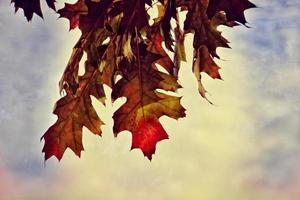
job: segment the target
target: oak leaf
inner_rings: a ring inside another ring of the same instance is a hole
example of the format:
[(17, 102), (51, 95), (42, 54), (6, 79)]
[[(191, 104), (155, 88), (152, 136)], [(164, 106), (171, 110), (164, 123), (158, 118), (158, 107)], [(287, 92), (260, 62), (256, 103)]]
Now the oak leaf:
[(61, 9), (56, 12), (60, 14), (60, 17), (63, 17), (68, 19), (70, 24), (70, 30), (73, 29), (74, 29), (79, 26), (79, 19), (81, 15), (85, 15), (88, 13), (88, 9), (85, 3), (85, 0), (78, 0), (77, 2), (73, 4), (65, 3), (65, 4), (64, 8)]
[(239, 22), (243, 24), (246, 24), (247, 22), (245, 18), (244, 11), (251, 8), (255, 8), (256, 7), (254, 4), (247, 0), (210, 0), (209, 3), (207, 10), (208, 17), (211, 18), (220, 11), (224, 11), (229, 22), (230, 21), (235, 21)]
[[(15, 12), (17, 12), (19, 8), (22, 8), (24, 12), (24, 14), (28, 21), (30, 21), (32, 18), (34, 13), (43, 18), (43, 14), (42, 13), (40, 4), (40, 0), (11, 0), (11, 3), (14, 3), (15, 8)], [(46, 0), (48, 7), (54, 10), (55, 10), (55, 0)]]
[(92, 95), (104, 103), (105, 95), (100, 79), (100, 73), (98, 69), (87, 64), (86, 68), (86, 73), (80, 77), (79, 87), (75, 95), (71, 90), (67, 90), (67, 94), (57, 102), (54, 111), (58, 118), (54, 125), (51, 126), (41, 138), (45, 140), (45, 144), (43, 151), (45, 154), (45, 160), (49, 159), (51, 156), (55, 156), (59, 160), (61, 159), (66, 149), (70, 148), (79, 158), (83, 149), (82, 140), (82, 130), (83, 126), (87, 127), (90, 131), (96, 135), (101, 135), (101, 131), (100, 126), (104, 124), (100, 119), (92, 105), (91, 96)]
[(175, 91), (181, 86), (177, 83), (177, 79), (167, 74), (158, 71), (153, 68), (152, 63), (159, 59), (159, 55), (147, 51), (145, 45), (139, 45), (137, 51), (139, 51), (137, 61), (131, 63), (126, 60), (120, 64), (120, 67), (126, 68), (126, 76), (116, 83), (112, 93), (112, 98), (116, 99), (123, 96), (127, 98), (126, 103), (119, 108), (113, 115), (114, 123), (113, 129), (116, 136), (120, 131), (129, 130), (132, 134), (132, 149), (136, 148), (140, 148), (147, 157), (151, 160), (153, 154), (155, 153), (156, 143), (169, 137), (160, 123), (159, 118), (164, 115), (176, 119), (185, 116), (184, 109), (180, 104), (180, 97), (167, 95), (157, 91), (159, 89), (167, 91)]
[[(65, 94), (56, 104), (54, 111), (58, 118), (42, 137), (45, 141), (43, 150), (46, 160), (53, 156), (60, 160), (68, 147), (79, 157), (83, 149), (82, 136), (83, 127), (87, 128), (96, 135), (101, 135), (101, 128), (102, 122), (92, 104), (92, 97), (104, 104), (106, 96), (103, 87), (104, 83), (112, 89), (112, 101), (125, 96), (126, 101), (113, 115), (113, 132), (115, 136), (124, 131), (130, 131), (132, 135), (131, 149), (139, 148), (150, 161), (156, 150), (157, 143), (169, 137), (159, 118), (163, 116), (178, 119), (185, 116), (185, 110), (181, 104), (181, 97), (175, 94), (180, 87), (179, 81), (181, 62), (186, 62), (185, 41), (187, 34), (193, 34), (193, 64), (191, 68), (198, 82), (198, 93), (211, 103), (206, 96), (206, 92), (201, 79), (204, 73), (214, 79), (222, 79), (215, 59), (220, 57), (217, 54), (217, 48), (222, 47), (229, 48), (228, 42), (218, 29), (220, 25), (232, 27), (242, 24), (247, 26), (244, 11), (256, 6), (248, 0), (93, 0), (77, 0), (74, 4), (66, 3), (57, 12), (61, 18), (69, 19), (70, 30), (77, 28), (81, 30), (81, 35), (74, 48), (59, 84), (60, 94)], [(12, 0), (16, 10), (22, 8), (28, 21), (32, 19), (34, 13), (43, 18), (39, 0)], [(150, 18), (149, 9), (155, 5), (158, 9), (158, 13), (154, 18), (153, 24), (149, 22)], [(79, 71), (82, 62), (86, 54), (84, 75), (80, 76)], [(55, 0), (46, 0), (49, 7), (55, 10)], [(180, 21), (182, 11), (186, 12), (183, 28)], [(168, 55), (173, 54), (173, 59)]]

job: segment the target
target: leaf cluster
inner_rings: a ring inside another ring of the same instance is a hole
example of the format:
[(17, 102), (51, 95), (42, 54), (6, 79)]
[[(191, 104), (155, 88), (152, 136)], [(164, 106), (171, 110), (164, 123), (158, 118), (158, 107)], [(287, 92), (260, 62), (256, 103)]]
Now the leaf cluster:
[[(81, 36), (73, 49), (72, 54), (59, 83), (60, 91), (66, 94), (56, 104), (54, 112), (58, 117), (57, 121), (50, 127), (42, 137), (46, 141), (43, 150), (46, 160), (53, 156), (60, 160), (68, 147), (79, 157), (83, 149), (82, 140), (82, 128), (86, 127), (94, 134), (101, 135), (101, 127), (103, 123), (97, 114), (91, 102), (92, 96), (104, 104), (106, 96), (103, 88), (104, 84), (112, 88), (112, 101), (125, 96), (127, 101), (113, 114), (114, 125), (113, 130), (115, 137), (121, 132), (127, 130), (132, 133), (132, 149), (139, 148), (150, 160), (155, 152), (156, 143), (169, 137), (159, 121), (160, 116), (166, 116), (176, 119), (185, 117), (185, 111), (180, 102), (181, 98), (165, 91), (175, 92), (181, 87), (177, 80), (181, 62), (186, 61), (184, 42), (187, 33), (193, 33), (193, 46), (194, 52), (192, 69), (198, 82), (199, 93), (205, 98), (206, 91), (201, 82), (201, 74), (205, 73), (214, 79), (221, 79), (218, 66), (213, 59), (219, 57), (216, 52), (217, 47), (229, 47), (228, 42), (217, 28), (221, 25), (232, 27), (242, 24), (247, 25), (243, 11), (256, 6), (247, 0), (79, 0), (74, 4), (65, 3), (64, 7), (56, 12), (62, 17), (69, 19), (70, 29), (80, 28)], [(12, 0), (16, 8), (23, 8), (27, 20), (31, 20), (34, 13), (42, 17), (39, 0)], [(85, 72), (81, 77), (78, 73), (80, 64), (84, 53), (88, 56), (85, 62)], [(157, 6), (158, 13), (152, 21), (148, 10)], [(55, 11), (55, 0), (46, 0), (47, 5)], [(179, 19), (182, 12), (186, 13), (182, 28)], [(173, 52), (174, 57), (170, 58), (167, 51)], [(164, 68), (164, 73), (159, 67)], [(119, 81), (116, 77), (121, 77)]]

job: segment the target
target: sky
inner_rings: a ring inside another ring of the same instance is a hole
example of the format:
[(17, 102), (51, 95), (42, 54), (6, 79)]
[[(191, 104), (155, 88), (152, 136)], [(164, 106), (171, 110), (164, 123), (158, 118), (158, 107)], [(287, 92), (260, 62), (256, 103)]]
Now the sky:
[[(0, 161), (0, 200), (71, 200), (92, 199), (117, 200), (121, 199), (166, 200), (270, 200), (298, 200), (300, 193), (300, 62), (299, 54), (300, 44), (298, 37), (300, 26), (300, 3), (296, 0), (252, 0), (259, 8), (246, 11), (246, 15), (251, 28), (239, 27), (233, 29), (222, 27), (223, 35), (230, 40), (232, 49), (218, 49), (218, 53), (222, 59), (215, 61), (222, 67), (221, 72), (224, 81), (213, 80), (204, 75), (204, 84), (209, 92), (208, 98), (216, 105), (211, 105), (197, 93), (197, 84), (191, 71), (191, 62), (183, 63), (179, 80), (183, 87), (178, 93), (183, 96), (182, 103), (187, 110), (187, 117), (177, 121), (163, 117), (160, 119), (171, 139), (158, 143), (156, 153), (150, 163), (139, 150), (129, 151), (131, 143), (131, 133), (125, 132), (114, 139), (112, 131), (112, 114), (123, 102), (107, 103), (107, 108), (93, 101), (104, 123), (102, 139), (84, 129), (83, 140), (85, 149), (80, 159), (68, 150), (60, 163), (53, 158), (44, 163), (40, 138), (50, 125), (57, 119), (52, 113), (54, 103), (59, 98), (58, 83), (71, 52), (72, 48), (79, 36), (79, 31), (68, 31), (68, 21), (60, 18), (51, 10), (45, 9), (44, 20), (36, 17), (27, 24), (22, 12), (14, 14), (12, 5), (4, 1), (0, 2)], [(186, 41), (188, 60), (192, 59), (190, 35)], [(58, 8), (63, 6), (59, 0)], [(107, 87), (106, 92), (111, 92)]]

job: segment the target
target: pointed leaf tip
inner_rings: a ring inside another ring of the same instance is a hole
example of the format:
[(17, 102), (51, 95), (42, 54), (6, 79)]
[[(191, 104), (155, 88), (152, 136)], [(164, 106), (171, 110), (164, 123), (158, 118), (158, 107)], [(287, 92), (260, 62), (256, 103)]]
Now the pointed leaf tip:
[(150, 160), (152, 159), (152, 155), (155, 153), (156, 149), (156, 145), (158, 142), (169, 138), (166, 132), (158, 120), (154, 119), (155, 118), (149, 119), (143, 119), (143, 118), (138, 122), (138, 126), (133, 130), (132, 135), (132, 149), (137, 148), (141, 149), (144, 155)]

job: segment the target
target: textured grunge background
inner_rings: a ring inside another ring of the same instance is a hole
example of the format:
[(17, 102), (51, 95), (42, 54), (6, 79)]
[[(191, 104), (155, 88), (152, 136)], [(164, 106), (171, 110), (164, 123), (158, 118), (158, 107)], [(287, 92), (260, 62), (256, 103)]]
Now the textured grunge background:
[[(205, 75), (204, 82), (211, 95), (209, 97), (217, 106), (211, 106), (197, 94), (197, 85), (190, 68), (191, 62), (183, 65), (180, 76), (180, 81), (184, 88), (180, 93), (184, 95), (183, 104), (187, 109), (187, 117), (178, 121), (163, 118), (162, 121), (170, 135), (170, 140), (159, 143), (156, 154), (150, 163), (139, 150), (130, 151), (130, 134), (121, 134), (117, 139), (113, 139), (111, 115), (121, 101), (115, 103), (114, 107), (108, 102), (108, 110), (103, 111), (102, 105), (97, 105), (105, 124), (102, 139), (90, 134), (84, 134), (85, 151), (80, 160), (68, 149), (61, 163), (52, 158), (44, 165), (41, 151), (43, 144), (39, 139), (44, 132), (57, 118), (51, 114), (54, 102), (59, 98), (57, 85), (73, 46), (79, 35), (78, 31), (68, 32), (68, 20), (57, 20), (57, 16), (52, 11), (45, 9), (45, 22), (36, 16), (30, 24), (26, 23), (22, 12), (13, 13), (13, 6), (6, 1), (0, 2), (0, 141), (0, 200), (71, 200), (91, 199), (116, 200), (123, 199), (164, 200), (270, 200), (298, 200), (300, 195), (300, 68), (299, 50), (300, 4), (298, 0), (252, 0), (261, 8), (245, 11), (251, 28), (238, 27), (233, 30), (229, 28), (223, 28), (224, 35), (231, 41), (232, 50), (217, 49), (223, 60), (218, 60), (224, 81), (214, 81)], [(191, 48), (187, 48), (189, 61), (192, 57)], [(191, 46), (191, 37), (186, 44)]]

